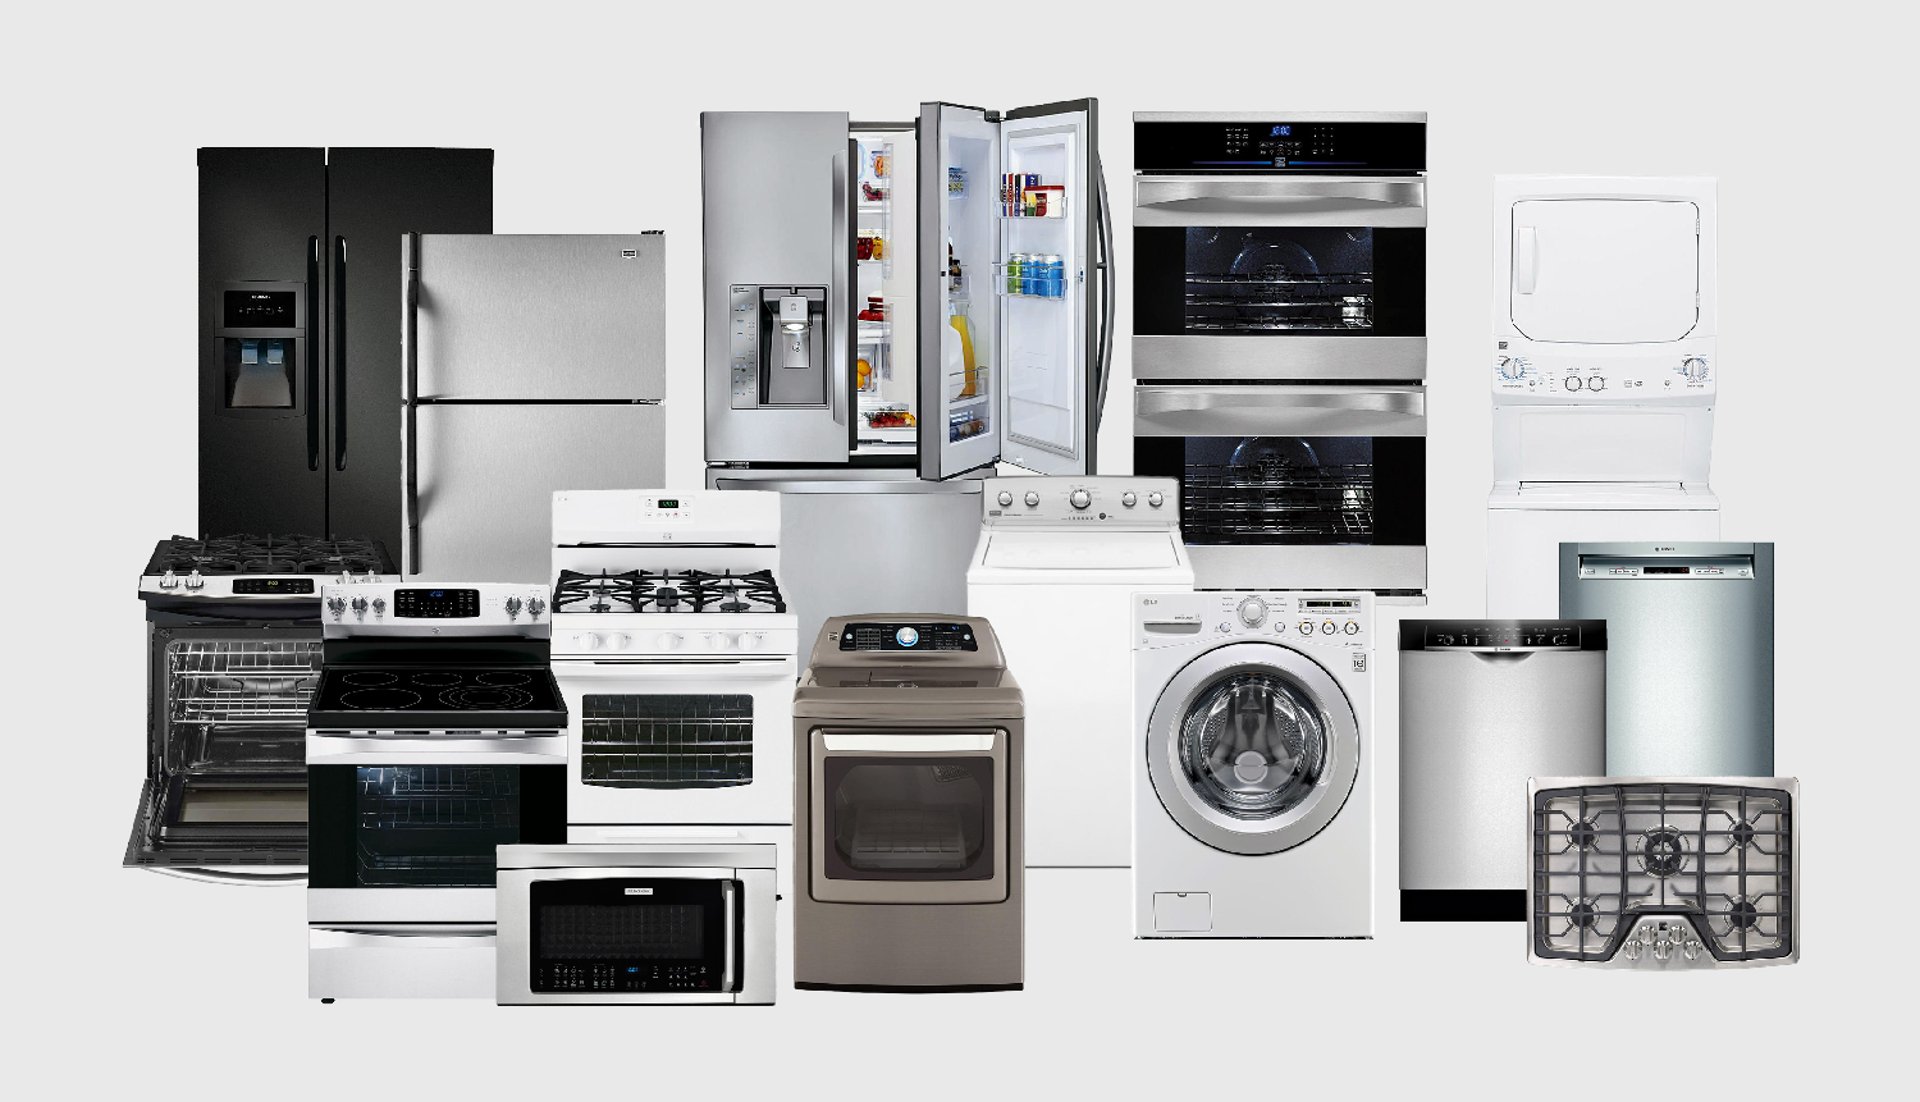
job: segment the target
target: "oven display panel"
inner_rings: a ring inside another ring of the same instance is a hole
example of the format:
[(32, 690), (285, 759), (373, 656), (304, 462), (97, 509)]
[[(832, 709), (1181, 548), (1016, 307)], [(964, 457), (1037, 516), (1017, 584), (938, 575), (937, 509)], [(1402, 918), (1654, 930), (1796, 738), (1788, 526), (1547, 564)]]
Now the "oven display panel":
[(312, 594), (316, 592), (315, 579), (303, 577), (244, 577), (233, 580), (232, 591), (237, 595), (263, 595)]
[(394, 596), (395, 616), (411, 618), (476, 618), (480, 612), (479, 590), (475, 589), (422, 588), (397, 590)]
[(1334, 122), (1277, 119), (1258, 121), (1140, 121), (1135, 123), (1135, 167), (1142, 172), (1290, 173), (1313, 174), (1419, 173), (1425, 169), (1425, 124), (1416, 122)]

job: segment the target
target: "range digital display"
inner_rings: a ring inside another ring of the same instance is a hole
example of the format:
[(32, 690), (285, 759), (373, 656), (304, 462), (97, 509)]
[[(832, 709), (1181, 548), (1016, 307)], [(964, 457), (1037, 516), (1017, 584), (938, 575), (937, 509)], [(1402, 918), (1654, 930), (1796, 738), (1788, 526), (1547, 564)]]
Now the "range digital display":
[(661, 509), (678, 509), (680, 505), (679, 499), (668, 499), (664, 498), (657, 500), (657, 507)]
[(259, 595), (312, 594), (316, 592), (315, 579), (303, 577), (244, 577), (234, 579), (232, 590), (237, 595)]
[(397, 617), (418, 618), (470, 618), (479, 616), (479, 591), (475, 589), (422, 588), (418, 589), (400, 589), (395, 592), (394, 613)]

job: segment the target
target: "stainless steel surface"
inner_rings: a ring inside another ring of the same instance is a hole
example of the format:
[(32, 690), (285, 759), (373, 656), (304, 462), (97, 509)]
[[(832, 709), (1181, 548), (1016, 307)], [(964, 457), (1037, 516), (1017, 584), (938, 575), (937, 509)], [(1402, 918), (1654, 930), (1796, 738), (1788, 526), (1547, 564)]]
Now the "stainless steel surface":
[(1194, 386), (1138, 385), (1135, 389), (1135, 434), (1152, 437), (1216, 436), (1330, 436), (1417, 437), (1426, 435), (1424, 386), (1310, 386), (1275, 384), (1259, 386)]
[(1342, 110), (1290, 111), (1279, 119), (1273, 111), (1249, 110), (1208, 110), (1204, 111), (1157, 111), (1135, 112), (1132, 117), (1135, 122), (1263, 122), (1286, 121), (1298, 124), (1379, 122), (1426, 123), (1429, 115), (1423, 111), (1368, 111)]
[(444, 923), (401, 928), (388, 924), (309, 926), (308, 970), (310, 999), (354, 998), (489, 997), (494, 987), (495, 937), (491, 922), (479, 924)]
[(304, 884), (307, 874), (304, 868), (289, 869), (284, 867), (272, 872), (258, 872), (240, 869), (170, 867), (153, 866), (150, 871), (194, 881), (247, 886), (278, 886)]
[(1418, 177), (1368, 177), (1180, 176), (1140, 175), (1136, 176), (1134, 223), (1137, 227), (1176, 226), (1262, 226), (1425, 227), (1425, 180)]
[[(1345, 545), (1310, 546), (1187, 545), (1197, 588), (1238, 590), (1272, 588), (1278, 580), (1291, 589), (1334, 590), (1398, 590), (1425, 591), (1427, 555), (1425, 547)], [(1393, 597), (1383, 596), (1380, 603), (1393, 603)]]
[[(849, 268), (854, 242), (850, 230), (849, 115), (835, 112), (706, 112), (701, 115), (701, 156), (705, 357), (705, 455), (708, 462), (844, 463), (852, 447), (849, 406), (851, 321)], [(732, 409), (732, 287), (826, 287), (830, 382), (828, 407)]]
[(405, 574), (538, 583), (551, 582), (550, 502), (555, 491), (659, 486), (664, 480), (664, 406), (631, 404), (525, 405), (489, 404), (429, 404), (415, 413), (418, 504), (412, 522), (418, 534), (418, 546), (409, 540)]
[[(1210, 847), (1232, 853), (1255, 855), (1277, 853), (1301, 844), (1325, 827), (1342, 808), (1358, 776), (1363, 748), (1357, 718), (1343, 690), (1325, 670), (1301, 652), (1276, 643), (1248, 642), (1225, 645), (1199, 656), (1171, 679), (1155, 704), (1148, 722), (1144, 749), (1150, 780), (1163, 808), (1185, 831)], [(1181, 729), (1190, 708), (1205, 690), (1240, 672), (1270, 675), (1299, 689), (1325, 716), (1328, 763), (1314, 793), (1298, 804), (1270, 817), (1242, 818), (1226, 814), (1196, 791), (1181, 762)]]
[(1400, 851), (1399, 888), (1406, 890), (1475, 890), (1520, 892), (1526, 888), (1527, 837), (1515, 826), (1524, 811), (1524, 787), (1530, 776), (1599, 774), (1605, 767), (1606, 651), (1591, 650), (1499, 652), (1437, 649), (1401, 652), (1399, 697)]
[[(1772, 543), (1562, 543), (1560, 553), (1560, 615), (1607, 621), (1609, 634), (1606, 773), (1616, 775), (1687, 776), (1771, 776), (1774, 769), (1774, 556)], [(1580, 577), (1580, 561), (1588, 556), (1643, 560), (1656, 566), (1750, 555), (1754, 574), (1748, 578), (1630, 577)]]
[(415, 279), (413, 335), (419, 361), (413, 397), (436, 399), (543, 400), (658, 400), (663, 396), (665, 363), (664, 236), (660, 234), (605, 235), (427, 235), (412, 236), (413, 253), (405, 258)]
[(816, 637), (827, 617), (886, 607), (962, 613), (966, 605), (965, 574), (979, 530), (979, 482), (925, 482), (910, 468), (838, 468), (745, 470), (708, 469), (708, 488), (784, 491), (781, 516), (781, 588), (798, 620), (798, 636), (803, 645)]
[(415, 731), (331, 733), (324, 731), (308, 731), (306, 756), (308, 764), (411, 764), (418, 763), (471, 765), (488, 764), (524, 765), (563, 764), (567, 761), (567, 738), (564, 731), (531, 731), (471, 732), (471, 737), (429, 735)]
[(1297, 334), (1282, 338), (1202, 335), (1132, 337), (1133, 378), (1143, 381), (1161, 380), (1256, 381), (1423, 380), (1426, 375), (1427, 338), (1423, 336), (1386, 337)]
[(491, 928), (495, 918), (496, 891), (490, 888), (366, 888), (309, 888), (305, 894), (308, 923), (317, 926), (442, 923), (483, 924)]

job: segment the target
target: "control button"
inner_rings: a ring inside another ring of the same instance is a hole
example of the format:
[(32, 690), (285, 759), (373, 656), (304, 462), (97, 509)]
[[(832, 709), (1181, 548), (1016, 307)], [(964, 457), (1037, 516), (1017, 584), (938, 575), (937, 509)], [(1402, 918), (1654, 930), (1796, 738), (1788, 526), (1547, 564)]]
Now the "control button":
[(1336, 625), (1332, 620), (1328, 620), (1322, 623), (1321, 630), (1323, 634), (1331, 635), (1335, 633), (1337, 629)]
[(1125, 491), (1121, 496), (1122, 505), (1128, 508), (1134, 507), (1137, 503), (1138, 499), (1136, 493), (1129, 491)]
[(631, 637), (624, 633), (614, 633), (608, 637), (608, 648), (614, 650), (623, 650), (627, 648), (631, 641)]
[(997, 501), (1003, 507), (1011, 506), (1014, 500), (1014, 496), (1011, 491), (1005, 490), (1000, 490), (997, 496)]
[(351, 601), (351, 607), (357, 615), (364, 615), (367, 611), (369, 607), (369, 602), (367, 598), (363, 596), (355, 596)]
[(1265, 620), (1268, 610), (1267, 606), (1263, 600), (1257, 597), (1249, 597), (1240, 602), (1237, 609), (1239, 619), (1249, 627), (1255, 627), (1259, 625)]
[(676, 650), (685, 642), (683, 636), (675, 632), (665, 632), (656, 637), (656, 642), (659, 647), (666, 650)]
[(161, 589), (170, 589), (175, 587), (179, 584), (179, 580), (173, 570), (168, 569), (160, 579), (158, 584)]
[[(917, 645), (920, 637), (916, 629), (910, 626), (902, 626), (895, 632), (895, 642), (902, 647), (912, 647)], [(1029, 492), (1028, 496), (1030, 504), (1037, 499), (1037, 494)]]
[(543, 598), (536, 596), (529, 599), (527, 603), (527, 608), (530, 616), (535, 617), (540, 616), (546, 607), (546, 603)]
[(505, 609), (510, 618), (517, 616), (522, 607), (522, 602), (520, 598), (516, 596), (508, 596), (504, 602)]
[(1582, 379), (1577, 376), (1568, 376), (1565, 380), (1564, 385), (1566, 390), (1573, 391), (1578, 391), (1582, 389), (1583, 383)]
[(1597, 375), (1588, 378), (1586, 382), (1587, 389), (1595, 392), (1604, 391), (1606, 383), (1605, 378)]
[(1091, 494), (1084, 489), (1076, 489), (1070, 493), (1069, 502), (1075, 510), (1084, 510), (1090, 506), (1092, 501)]
[(195, 590), (203, 588), (205, 584), (205, 579), (197, 569), (192, 570), (185, 581), (185, 587), (190, 590)]
[(346, 599), (340, 596), (332, 596), (327, 599), (327, 606), (330, 611), (337, 619), (343, 614), (346, 608)]
[(373, 611), (376, 616), (382, 615), (387, 607), (384, 598), (377, 597), (372, 600), (371, 605)]
[(1314, 626), (1311, 621), (1303, 620), (1297, 625), (1299, 633), (1305, 636), (1310, 636), (1314, 630)]
[(1164, 495), (1157, 491), (1153, 491), (1148, 496), (1148, 503), (1151, 507), (1156, 508), (1161, 507), (1164, 503)]
[(1349, 621), (1345, 623), (1343, 630), (1346, 634), (1351, 635), (1357, 634), (1361, 628), (1356, 621)]
[(1040, 501), (1040, 495), (1034, 491), (1028, 491), (1024, 496), (1024, 503), (1029, 507), (1037, 507)]
[(578, 637), (579, 642), (588, 650), (596, 650), (600, 648), (603, 642), (602, 638), (596, 633), (585, 633)]
[(738, 638), (738, 647), (743, 650), (757, 650), (764, 640), (764, 632), (742, 633)]
[(1681, 374), (1690, 381), (1698, 382), (1705, 381), (1709, 372), (1709, 366), (1706, 357), (1691, 356), (1684, 359), (1680, 368)]

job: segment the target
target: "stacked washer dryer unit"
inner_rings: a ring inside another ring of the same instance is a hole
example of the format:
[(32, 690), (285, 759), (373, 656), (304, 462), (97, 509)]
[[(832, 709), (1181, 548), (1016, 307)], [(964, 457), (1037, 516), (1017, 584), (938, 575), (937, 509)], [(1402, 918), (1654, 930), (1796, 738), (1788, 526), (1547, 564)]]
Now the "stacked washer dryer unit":
[(1128, 681), (1132, 659), (1128, 644), (1137, 592), (1190, 590), (1195, 578), (1179, 530), (1179, 483), (1169, 478), (1027, 478), (986, 480), (981, 534), (968, 575), (968, 612), (990, 621), (1010, 666), (1025, 674), (1025, 718), (1031, 736), (1027, 746), (1026, 856), (1028, 867), (1125, 867), (1131, 863), (1131, 698), (1110, 688)]
[(1137, 719), (1144, 736), (1143, 752), (1136, 758), (1134, 903), (1137, 938), (1371, 937), (1373, 862), (1371, 707), (1372, 593), (1202, 592), (1137, 597), (1134, 626)]
[(1557, 613), (1559, 543), (1586, 541), (1709, 541), (1719, 538), (1718, 500), (1707, 487), (1716, 381), (1715, 181), (1711, 178), (1648, 178), (1512, 176), (1495, 178), (1494, 321), (1496, 350), (1492, 363), (1494, 487), (1489, 502), (1487, 613), (1496, 618), (1549, 618)]

